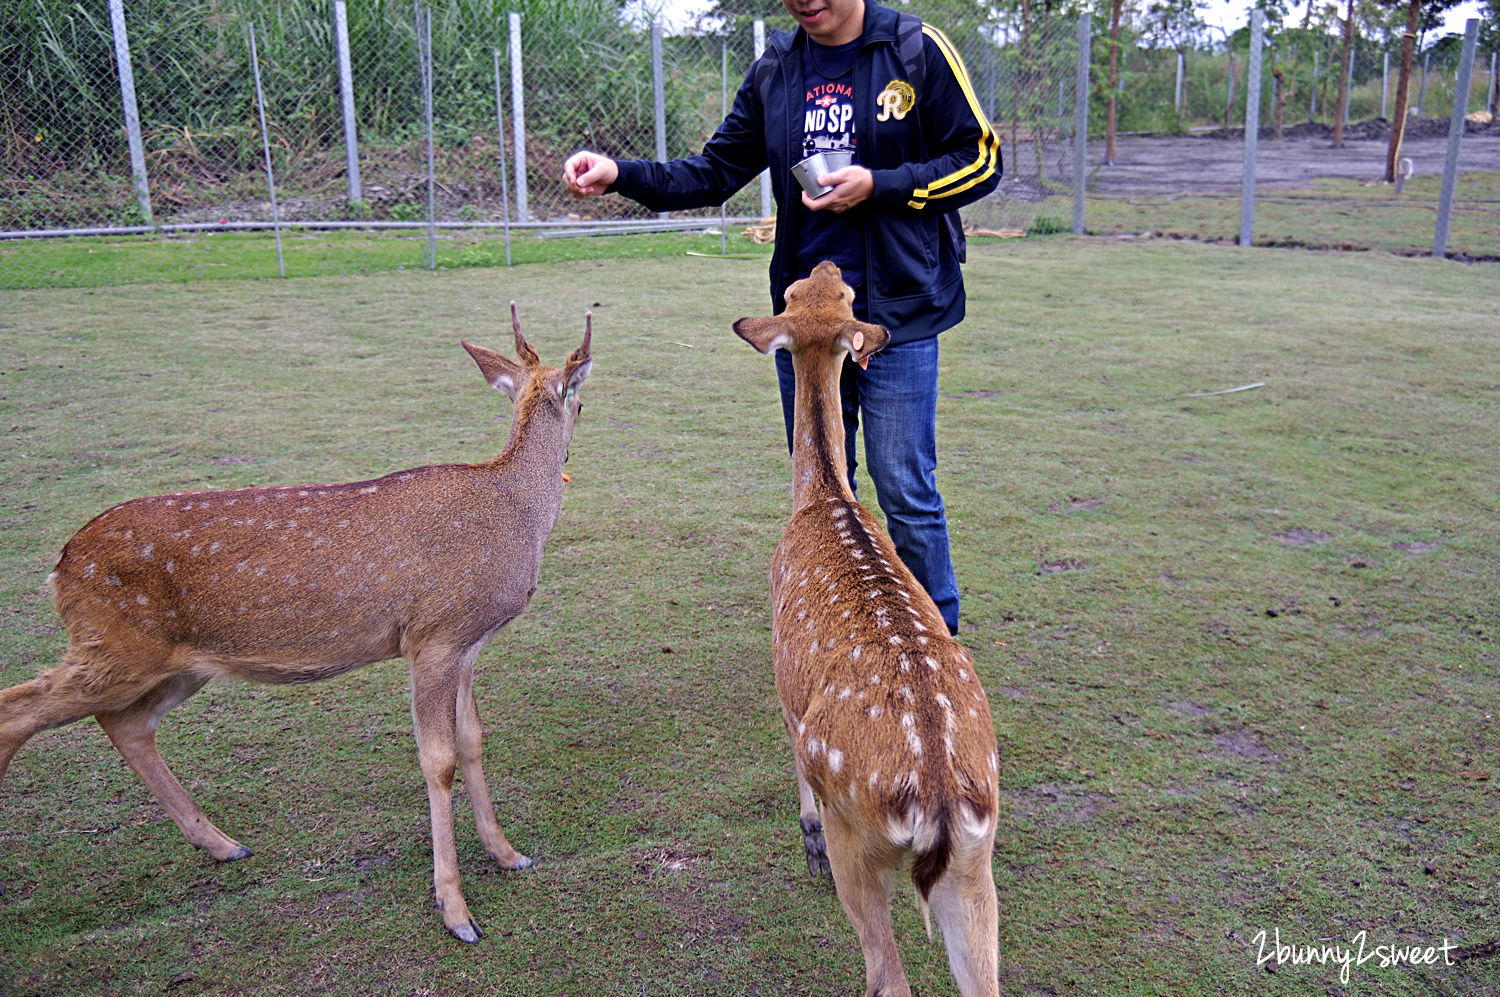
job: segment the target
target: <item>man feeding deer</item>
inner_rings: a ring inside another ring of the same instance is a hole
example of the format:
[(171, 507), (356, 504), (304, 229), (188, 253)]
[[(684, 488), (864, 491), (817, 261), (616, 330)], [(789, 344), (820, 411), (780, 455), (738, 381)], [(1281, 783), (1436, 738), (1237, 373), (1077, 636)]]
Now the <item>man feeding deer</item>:
[[(729, 113), (699, 155), (670, 162), (616, 161), (591, 151), (578, 152), (564, 164), (564, 183), (579, 198), (617, 192), (657, 211), (718, 205), (768, 167), (778, 207), (776, 244), (770, 267), (774, 311), (784, 311), (786, 289), (824, 259), (836, 263), (855, 294), (855, 316), (890, 330), (890, 344), (861, 367), (845, 362), (840, 377), (848, 473), (853, 484), (856, 433), (863, 424), (866, 464), (899, 556), (934, 600), (950, 632), (957, 633), (961, 601), (950, 555), (945, 507), (935, 479), (938, 335), (964, 318), (963, 235), (956, 210), (992, 192), (1000, 178), (1000, 143), (981, 108), (960, 58), (945, 35), (916, 18), (865, 0), (782, 0), (800, 28), (775, 34), (742, 83)], [(794, 416), (795, 372), (786, 350), (777, 351), (776, 362), (789, 447)], [(806, 178), (810, 191), (793, 184), (793, 166), (817, 154), (829, 169)]]

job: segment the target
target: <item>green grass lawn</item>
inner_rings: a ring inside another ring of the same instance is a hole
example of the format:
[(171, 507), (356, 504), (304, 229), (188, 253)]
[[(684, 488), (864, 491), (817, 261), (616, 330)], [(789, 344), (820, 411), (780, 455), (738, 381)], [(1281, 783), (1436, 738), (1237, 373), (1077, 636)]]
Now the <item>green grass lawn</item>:
[[(162, 753), (212, 819), (256, 854), (223, 866), (190, 847), (91, 721), (37, 736), (15, 757), (0, 799), (0, 994), (854, 995), (864, 987), (858, 947), (830, 885), (806, 877), (790, 760), (771, 681), (767, 569), (789, 507), (789, 473), (771, 363), (731, 333), (733, 319), (768, 311), (764, 262), (678, 256), (543, 266), (0, 293), (0, 687), (53, 665), (67, 641), (41, 588), (63, 542), (114, 501), (165, 490), (355, 480), (425, 463), (488, 458), (504, 443), (508, 403), (483, 385), (459, 338), (511, 351), (507, 301), (517, 299), (528, 339), (554, 365), (580, 340), (585, 309), (594, 311), (594, 366), (568, 469), (572, 479), (531, 607), (480, 656), (478, 690), (490, 779), (506, 833), (538, 866), (504, 874), (484, 857), (462, 797), (454, 802), (465, 894), (487, 937), (474, 948), (453, 941), (432, 909), (428, 816), (399, 661), (306, 687), (212, 684), (161, 724)], [(1484, 271), (1447, 261), (1207, 245), (1056, 238), (970, 245), (970, 320), (943, 337), (939, 452), (970, 646), (988, 691), (1002, 748), (1002, 816), (996, 858), (1006, 994), (1500, 994), (1500, 612), (1499, 328)], [(907, 884), (894, 905), (904, 960), (918, 994), (953, 994), (941, 945), (927, 941)], [(1435, 966), (1291, 964), (1292, 947), (1355, 951), (1445, 945)]]

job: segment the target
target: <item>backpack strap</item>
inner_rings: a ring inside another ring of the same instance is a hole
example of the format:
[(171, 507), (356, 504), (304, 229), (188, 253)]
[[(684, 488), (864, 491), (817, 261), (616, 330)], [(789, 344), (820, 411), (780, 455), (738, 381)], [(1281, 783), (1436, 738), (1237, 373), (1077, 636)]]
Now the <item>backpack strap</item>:
[(898, 23), (896, 33), (898, 54), (910, 83), (917, 92), (921, 92), (925, 74), (925, 57), (924, 53), (923, 22), (917, 15), (903, 11), (898, 13)]

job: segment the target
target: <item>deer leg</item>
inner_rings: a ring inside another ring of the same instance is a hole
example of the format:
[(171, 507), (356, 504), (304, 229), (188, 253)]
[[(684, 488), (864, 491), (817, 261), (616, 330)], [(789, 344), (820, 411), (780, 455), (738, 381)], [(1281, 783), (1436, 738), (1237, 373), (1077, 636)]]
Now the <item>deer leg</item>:
[(450, 933), (464, 942), (476, 943), (483, 933), (473, 920), (461, 891), (452, 813), (452, 786), (458, 762), (456, 739), (460, 667), (454, 652), (448, 649), (418, 651), (411, 656), (414, 724), (421, 768), (426, 784), (430, 808), (434, 865), (435, 902)]
[(866, 967), (866, 997), (910, 997), (911, 991), (897, 952), (890, 912), (891, 877), (896, 867), (896, 857), (886, 848), (871, 847), (851, 824), (830, 808), (824, 808), (824, 827), (828, 856), (839, 898), (858, 936)]
[(478, 834), (489, 855), (505, 869), (518, 870), (532, 866), (532, 860), (519, 852), (507, 841), (499, 824), (485, 777), (482, 758), (482, 726), (478, 714), (473, 685), (473, 670), (471, 662), (462, 669), (458, 694), (456, 742), (464, 783), (471, 800)]
[(118, 662), (110, 661), (99, 667), (92, 658), (70, 648), (57, 667), (45, 671), (33, 680), (0, 690), (0, 784), (10, 761), (22, 745), (37, 733), (68, 724), (110, 708), (126, 706), (151, 689), (151, 684), (112, 685), (107, 675), (117, 668)]
[(205, 850), (218, 861), (231, 861), (250, 857), (250, 850), (221, 831), (207, 818), (178, 781), (159, 754), (156, 742), (156, 730), (161, 718), (200, 689), (209, 679), (180, 672), (155, 686), (132, 703), (122, 708), (96, 713), (96, 719), (121, 755), (170, 816), (190, 843)]
[(831, 875), (822, 820), (814, 792), (800, 770), (799, 764), (797, 775), (799, 798), (799, 816), (809, 874), (814, 877)]
[(999, 928), (998, 905), (993, 876), (991, 838), (963, 851), (956, 849), (947, 871), (933, 886), (930, 898), (931, 908), (938, 921), (955, 981), (962, 997), (998, 997)]
[(830, 875), (830, 871), (824, 838), (822, 821), (815, 793), (803, 774), (801, 759), (798, 749), (800, 740), (797, 733), (797, 723), (784, 706), (783, 717), (793, 749), (799, 798), (799, 817), (809, 874), (814, 877)]

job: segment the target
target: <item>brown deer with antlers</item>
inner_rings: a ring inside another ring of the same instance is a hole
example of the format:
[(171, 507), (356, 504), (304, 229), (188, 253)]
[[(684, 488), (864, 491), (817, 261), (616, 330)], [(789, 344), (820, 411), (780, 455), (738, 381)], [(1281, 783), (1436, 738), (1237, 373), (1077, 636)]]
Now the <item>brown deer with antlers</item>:
[(796, 386), (793, 438), (793, 513), (774, 558), (771, 576), (775, 684), (794, 751), (807, 862), (812, 873), (831, 870), (838, 895), (857, 933), (866, 963), (867, 995), (910, 995), (893, 934), (889, 907), (892, 875), (906, 859), (925, 914), (935, 912), (960, 994), (998, 996), (998, 908), (991, 863), (998, 818), (998, 752), (988, 702), (969, 654), (956, 640), (876, 519), (855, 500), (848, 480), (838, 376), (846, 354), (862, 364), (890, 340), (886, 329), (854, 320), (853, 295), (835, 264), (824, 262), (786, 291), (786, 310), (777, 317), (740, 319), (734, 331), (764, 354), (783, 347), (792, 353)]
[(495, 351), (463, 343), (488, 382), (515, 402), (508, 444), (486, 463), (426, 466), (356, 483), (188, 492), (136, 499), (109, 509), (82, 528), (66, 545), (48, 583), (71, 640), (60, 664), (29, 682), (0, 691), (0, 782), (14, 753), (33, 734), (92, 715), (189, 841), (222, 862), (247, 858), (250, 850), (212, 825), (168, 768), (157, 751), (155, 731), (163, 716), (215, 677), (293, 684), (325, 679), (376, 661), (403, 655), (409, 661), (416, 740), (430, 803), (436, 901), (448, 931), (468, 943), (482, 936), (461, 893), (452, 818), (452, 782), (460, 763), (480, 836), (490, 856), (508, 870), (532, 864), (502, 834), (486, 784), (474, 687), (474, 661), (487, 642), (526, 607), (537, 585), (543, 547), (558, 518), (564, 485), (563, 467), (581, 406), (577, 393), (590, 369), (591, 316), (582, 343), (559, 370), (544, 365), (524, 338), (513, 302), (511, 308), (518, 363)]

